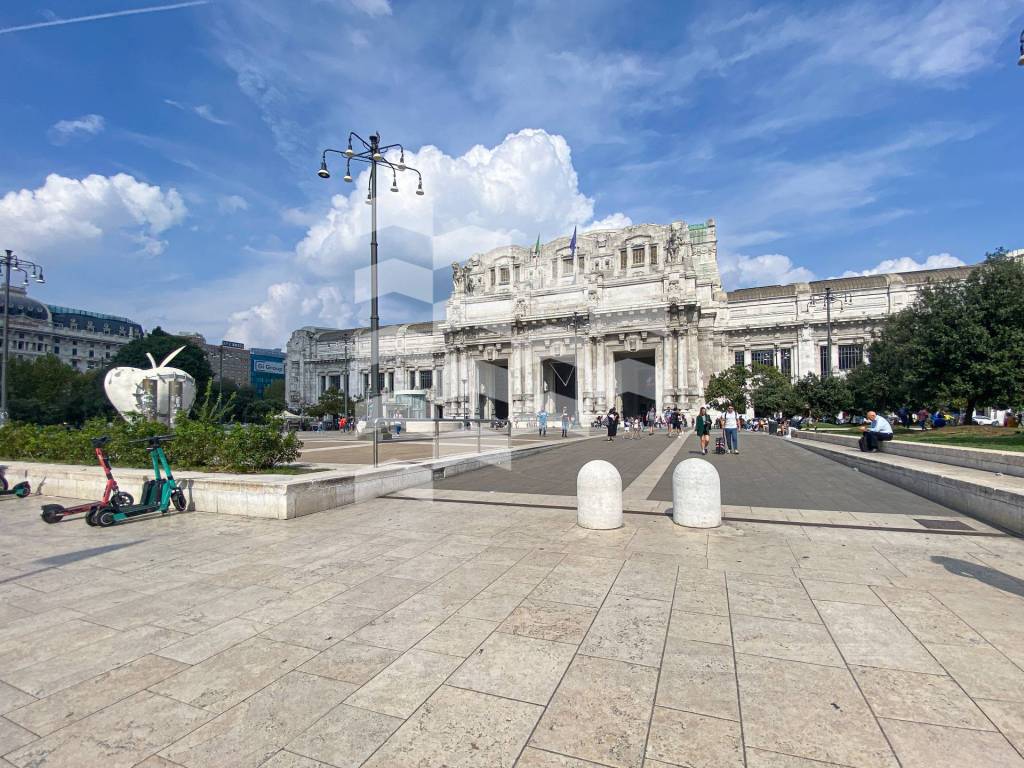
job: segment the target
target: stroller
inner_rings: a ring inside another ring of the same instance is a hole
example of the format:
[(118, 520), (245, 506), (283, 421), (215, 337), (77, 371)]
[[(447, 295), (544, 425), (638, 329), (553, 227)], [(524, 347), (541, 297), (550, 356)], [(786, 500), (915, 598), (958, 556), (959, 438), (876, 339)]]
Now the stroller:
[(725, 440), (723, 436), (717, 436), (715, 442), (714, 453), (719, 455), (726, 454), (727, 451), (726, 448)]

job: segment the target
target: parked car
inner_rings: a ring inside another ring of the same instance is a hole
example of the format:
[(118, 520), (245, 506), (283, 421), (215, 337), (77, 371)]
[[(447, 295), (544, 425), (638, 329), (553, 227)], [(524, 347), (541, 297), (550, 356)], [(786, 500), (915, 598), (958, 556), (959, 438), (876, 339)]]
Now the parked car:
[(972, 420), (974, 424), (982, 426), (1001, 426), (1001, 423), (996, 419), (991, 417), (975, 414)]

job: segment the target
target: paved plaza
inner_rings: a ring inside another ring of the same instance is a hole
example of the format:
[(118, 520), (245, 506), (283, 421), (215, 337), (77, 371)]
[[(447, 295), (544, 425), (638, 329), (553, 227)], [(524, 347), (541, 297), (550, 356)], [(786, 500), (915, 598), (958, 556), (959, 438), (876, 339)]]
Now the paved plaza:
[[(731, 497), (724, 526), (710, 531), (684, 530), (667, 518), (660, 480), (696, 443), (662, 438), (626, 447), (593, 439), (540, 454), (561, 494), (545, 491), (537, 471), (509, 488), (493, 489), (491, 468), (376, 500), (288, 521), (239, 518), (194, 512), (93, 530), (78, 520), (48, 527), (39, 520), (37, 501), (0, 500), (0, 759), (2, 768), (97, 767), (439, 768), (443, 767), (631, 768), (1024, 767), (1024, 542), (945, 509), (878, 487), (853, 472), (774, 438), (747, 438), (740, 456), (714, 458), (753, 487), (786, 456), (837, 489), (848, 472), (877, 509), (757, 505), (783, 496)], [(622, 465), (628, 510), (622, 530), (598, 532), (576, 527), (571, 466), (612, 451), (632, 451)], [(934, 521), (961, 523), (964, 530), (930, 531)], [(802, 487), (784, 476), (778, 487)]]

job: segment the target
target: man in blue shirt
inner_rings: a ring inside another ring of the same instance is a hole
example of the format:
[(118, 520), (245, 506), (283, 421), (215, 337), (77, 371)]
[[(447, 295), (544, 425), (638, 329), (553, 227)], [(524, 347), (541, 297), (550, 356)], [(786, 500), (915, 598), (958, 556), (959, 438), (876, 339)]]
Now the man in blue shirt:
[(893, 440), (893, 430), (888, 420), (873, 411), (869, 411), (866, 416), (869, 423), (861, 428), (863, 434), (859, 442), (860, 450), (865, 452), (878, 451), (880, 441)]

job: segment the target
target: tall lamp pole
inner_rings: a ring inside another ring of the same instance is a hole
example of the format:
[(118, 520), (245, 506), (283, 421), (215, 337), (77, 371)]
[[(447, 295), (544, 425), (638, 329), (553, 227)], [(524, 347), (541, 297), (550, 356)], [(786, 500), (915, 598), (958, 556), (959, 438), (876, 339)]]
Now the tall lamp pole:
[(831, 305), (836, 304), (842, 306), (846, 304), (850, 301), (850, 296), (848, 292), (840, 294), (836, 294), (831, 287), (826, 287), (823, 294), (819, 294), (811, 297), (810, 306), (817, 306), (820, 304), (824, 304), (826, 311), (826, 324), (827, 342), (826, 347), (827, 351), (826, 364), (823, 378), (827, 378), (831, 376), (832, 372), (832, 359), (831, 355), (832, 345), (832, 334)]
[(8, 418), (8, 395), (7, 386), (10, 310), (10, 287), (12, 270), (22, 272), (25, 276), (26, 287), (30, 276), (39, 283), (45, 283), (42, 266), (34, 262), (19, 257), (10, 250), (5, 250), (0, 256), (0, 264), (4, 269), (5, 281), (3, 311), (2, 362), (0, 369), (0, 426), (6, 425)]
[(580, 424), (580, 414), (579, 401), (580, 397), (579, 376), (579, 366), (577, 340), (577, 332), (581, 324), (589, 323), (589, 318), (585, 319), (581, 317), (580, 313), (574, 310), (572, 314), (571, 326), (573, 331), (574, 375), (574, 405), (576, 426)]
[[(346, 158), (346, 171), (343, 181), (352, 182), (351, 165), (352, 161), (365, 163), (370, 166), (370, 177), (366, 201), (371, 207), (370, 276), (371, 305), (370, 310), (371, 354), (370, 386), (368, 393), (368, 419), (376, 431), (374, 419), (380, 414), (379, 357), (379, 329), (377, 269), (378, 261), (377, 220), (377, 178), (378, 166), (384, 166), (393, 172), (392, 192), (398, 192), (397, 172), (410, 171), (418, 176), (417, 195), (423, 196), (422, 174), (416, 169), (406, 165), (404, 155), (404, 147), (400, 144), (381, 145), (379, 133), (371, 134), (368, 141), (350, 131), (346, 150), (325, 149), (322, 153), (321, 166), (317, 173), (320, 178), (329, 179), (330, 175), (326, 161), (327, 153), (340, 155)], [(396, 164), (386, 158), (386, 153), (398, 149), (401, 156)], [(353, 149), (353, 138), (358, 142), (357, 148), (362, 147), (358, 152)], [(373, 448), (376, 455), (377, 444), (375, 439)]]

